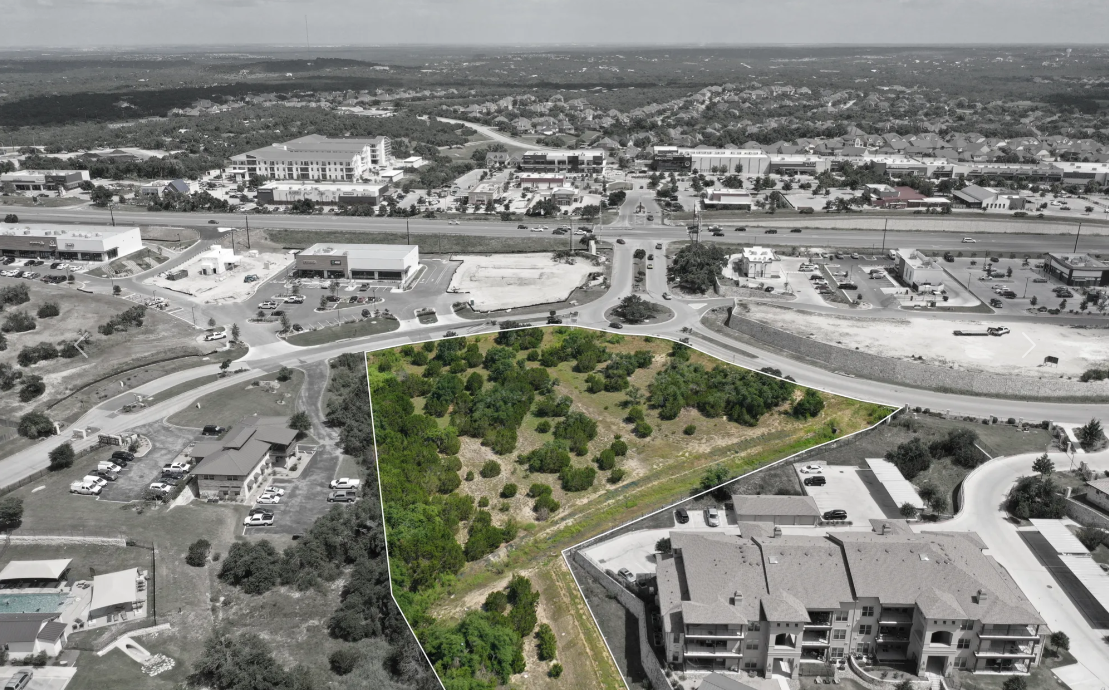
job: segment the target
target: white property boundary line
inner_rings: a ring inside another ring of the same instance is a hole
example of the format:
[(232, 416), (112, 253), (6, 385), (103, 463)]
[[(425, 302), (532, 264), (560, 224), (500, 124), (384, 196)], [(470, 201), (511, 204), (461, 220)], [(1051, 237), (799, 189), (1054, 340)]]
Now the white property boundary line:
[[(669, 509), (674, 505), (688, 500), (692, 500), (742, 478), (777, 465), (790, 459), (801, 453), (806, 453), (830, 443), (839, 442), (885, 423), (895, 414), (891, 413), (880, 422), (843, 437), (831, 440), (803, 450), (792, 455), (731, 479), (709, 490), (687, 498), (631, 521), (563, 550), (561, 554), (589, 611), (597, 631), (600, 635), (618, 671), (619, 666), (588, 602), (567, 560), (566, 552), (578, 548), (583, 545), (600, 538), (614, 531), (635, 523)], [(385, 552), (390, 575), (389, 582), (390, 596), (400, 612), (413, 638), (441, 687), (445, 688), (426, 652), (396, 598), (393, 588), (388, 538), (384, 509), (384, 504), (379, 465), (380, 458), (376, 441), (376, 426), (374, 418), (372, 395), (370, 388), (368, 363), (362, 362), (366, 367), (367, 396), (370, 404), (371, 426), (373, 440), (375, 471), (377, 478), (383, 533), (385, 537)], [(474, 333), (464, 336), (451, 336), (455, 337), (469, 337), (478, 335), (495, 334), (505, 330), (522, 330), (528, 328), (576, 328), (610, 334), (610, 330), (588, 326), (540, 324), (542, 325), (524, 324), (516, 328), (491, 330)], [(651, 335), (651, 337), (684, 345), (716, 360), (723, 364), (743, 369), (781, 380), (787, 382), (785, 378), (759, 371), (746, 366), (725, 361), (714, 355), (699, 349), (690, 344), (682, 343), (670, 336), (660, 335)], [(429, 337), (422, 340), (414, 340), (408, 343), (414, 346), (445, 339), (445, 335), (438, 337)], [(369, 354), (376, 351), (393, 349), (404, 346), (400, 345), (391, 345), (382, 347), (363, 350), (363, 360)], [(841, 397), (846, 397), (833, 392), (810, 386), (803, 386)], [(864, 402), (889, 407), (888, 404), (854, 398), (850, 398)], [(621, 672), (621, 677), (627, 689), (630, 690), (627, 680)], [(648, 337), (645, 335), (635, 334), (630, 337)], [(787, 381), (796, 385), (800, 385), (793, 381)]]

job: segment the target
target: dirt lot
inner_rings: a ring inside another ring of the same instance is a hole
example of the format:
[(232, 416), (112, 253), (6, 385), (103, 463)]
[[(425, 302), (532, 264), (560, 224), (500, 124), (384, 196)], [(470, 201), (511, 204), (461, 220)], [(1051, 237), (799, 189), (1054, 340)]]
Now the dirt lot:
[[(823, 342), (880, 356), (919, 361), (927, 364), (1008, 375), (1018, 375), (1039, 378), (1057, 378), (1061, 375), (1076, 376), (1093, 367), (1104, 367), (1109, 360), (1109, 339), (1105, 331), (1066, 328), (1048, 323), (1010, 322), (979, 322), (972, 319), (937, 322), (929, 319), (846, 317), (807, 313), (802, 320), (795, 310), (750, 302), (748, 317), (787, 331)], [(964, 337), (952, 335), (954, 330), (975, 331), (984, 330), (988, 326), (1007, 326), (1012, 332), (1002, 337)], [(1059, 357), (1059, 366), (1045, 369), (1041, 365), (1046, 355)]]
[[(48, 301), (55, 301), (61, 310), (58, 317), (36, 319), (36, 328), (25, 333), (7, 333), (8, 348), (0, 354), (0, 360), (18, 368), (26, 374), (42, 375), (47, 387), (46, 394), (28, 404), (18, 402), (18, 388), (0, 394), (0, 418), (14, 419), (35, 405), (55, 402), (94, 381), (154, 361), (206, 352), (195, 340), (197, 331), (183, 321), (152, 309), (147, 310), (143, 326), (103, 337), (96, 329), (111, 317), (133, 306), (130, 302), (116, 298), (79, 292), (74, 289), (12, 278), (0, 278), (0, 287), (24, 283), (30, 288), (31, 302), (8, 307), (7, 311), (25, 311), (34, 316), (41, 305)], [(92, 334), (80, 345), (89, 357), (59, 358), (27, 367), (18, 367), (16, 357), (23, 347), (44, 342), (76, 341), (85, 332)], [(74, 412), (69, 404), (60, 416), (67, 416)], [(118, 381), (114, 381), (116, 394), (120, 391)]]
[[(188, 276), (178, 280), (169, 280), (159, 274), (145, 279), (143, 283), (200, 297), (207, 303), (230, 303), (239, 302), (249, 299), (261, 285), (273, 277), (283, 272), (291, 265), (293, 258), (291, 254), (283, 253), (263, 253), (256, 255), (251, 255), (240, 250), (238, 257), (239, 264), (235, 269), (215, 275), (203, 275), (199, 273), (195, 262), (191, 261), (177, 267), (189, 271)], [(248, 275), (257, 275), (260, 280), (247, 283), (243, 278)]]
[(521, 254), (512, 256), (496, 255), (457, 255), (451, 258), (462, 262), (452, 277), (448, 292), (458, 293), (461, 300), (473, 300), (473, 308), (478, 311), (497, 309), (516, 308), (564, 300), (574, 290), (586, 282), (591, 273), (601, 272), (602, 268), (579, 257), (569, 260), (556, 260), (552, 254)]

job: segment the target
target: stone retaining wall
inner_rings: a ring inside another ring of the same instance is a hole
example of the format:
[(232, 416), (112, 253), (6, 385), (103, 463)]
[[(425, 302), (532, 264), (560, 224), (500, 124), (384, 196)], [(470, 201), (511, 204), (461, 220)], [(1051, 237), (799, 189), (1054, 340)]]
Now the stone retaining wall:
[(618, 602), (636, 618), (639, 634), (641, 664), (647, 676), (652, 688), (659, 689), (672, 687), (663, 670), (656, 655), (651, 647), (647, 623), (647, 613), (644, 602), (610, 577), (579, 551), (574, 550), (571, 555), (575, 562), (616, 598)]
[(877, 380), (929, 390), (967, 394), (1024, 399), (1049, 398), (1082, 399), (1096, 401), (1109, 399), (1109, 381), (1083, 383), (1078, 381), (1062, 379), (1036, 379), (1029, 377), (1011, 376), (944, 368), (879, 356), (835, 346), (791, 333), (737, 314), (732, 311), (725, 322), (726, 326), (757, 341), (810, 359), (832, 370), (872, 380)]
[(1069, 496), (1066, 500), (1066, 515), (1080, 524), (1087, 527), (1096, 527), (1109, 530), (1109, 517), (1097, 510)]

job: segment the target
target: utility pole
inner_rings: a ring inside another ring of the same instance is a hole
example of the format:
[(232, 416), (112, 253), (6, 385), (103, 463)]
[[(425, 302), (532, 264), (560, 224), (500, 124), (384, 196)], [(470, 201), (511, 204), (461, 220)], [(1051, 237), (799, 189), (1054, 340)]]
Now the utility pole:
[(407, 244), (411, 246), (411, 239), (410, 232), (409, 221), (406, 217), (406, 222)]
[(113, 227), (115, 226), (114, 215), (114, 204), (109, 203), (108, 206), (110, 212), (111, 218), (111, 223)]
[(245, 214), (244, 213), (244, 217), (246, 225), (246, 230), (248, 250), (251, 249), (250, 237), (249, 230), (249, 215)]
[(1077, 253), (1078, 245), (1082, 224), (1081, 221), (1078, 226), (1078, 230), (1077, 230), (1074, 248), (1074, 252)]
[(882, 252), (885, 253), (886, 234), (888, 226), (888, 218), (884, 220), (883, 234), (882, 243)]

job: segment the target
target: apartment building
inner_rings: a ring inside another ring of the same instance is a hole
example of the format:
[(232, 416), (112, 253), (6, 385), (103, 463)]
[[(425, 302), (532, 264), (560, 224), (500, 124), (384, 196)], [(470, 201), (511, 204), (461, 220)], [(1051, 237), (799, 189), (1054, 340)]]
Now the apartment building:
[(876, 658), (880, 663), (905, 664), (915, 672), (945, 675), (956, 669), (978, 672), (1027, 673), (1039, 661), (1048, 629), (1036, 610), (996, 560), (982, 553), (986, 547), (974, 533), (913, 533), (904, 521), (872, 521), (872, 532), (832, 532), (824, 536), (783, 536), (780, 528), (764, 523), (739, 523), (740, 535), (717, 532), (671, 531), (672, 553), (660, 556), (657, 567), (657, 602), (662, 620), (666, 661), (674, 669), (743, 672), (797, 678), (804, 663), (821, 664), (853, 654)]
[(577, 173), (602, 172), (605, 166), (605, 152), (601, 149), (582, 149), (580, 150), (554, 151), (528, 151), (523, 154), (520, 165), (520, 170), (536, 172), (562, 172)]
[(352, 181), (370, 177), (373, 172), (390, 166), (393, 162), (390, 139), (386, 137), (362, 138), (331, 138), (318, 135), (309, 135), (286, 142), (275, 144), (231, 157), (231, 173), (235, 178), (244, 179), (255, 176), (279, 180)]

